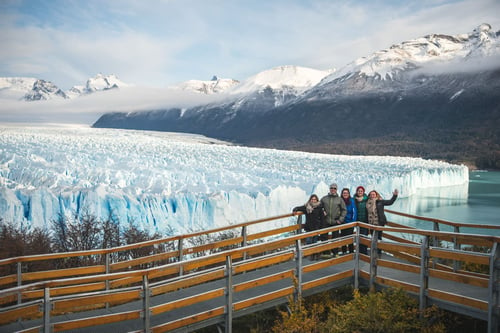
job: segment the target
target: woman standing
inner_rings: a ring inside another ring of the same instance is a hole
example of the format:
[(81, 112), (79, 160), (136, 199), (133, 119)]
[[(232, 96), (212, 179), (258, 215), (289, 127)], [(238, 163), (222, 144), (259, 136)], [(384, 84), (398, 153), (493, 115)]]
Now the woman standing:
[[(366, 209), (366, 205), (368, 198), (365, 192), (365, 188), (363, 186), (359, 186), (356, 188), (356, 192), (353, 198), (357, 209), (357, 219), (359, 222), (368, 223), (367, 213)], [(359, 244), (360, 253), (364, 254), (368, 254), (367, 250), (367, 246), (363, 244)], [(360, 227), (360, 234), (364, 235), (368, 235), (368, 229), (366, 228)]]
[[(356, 205), (353, 198), (351, 198), (350, 191), (348, 188), (342, 188), (341, 196), (344, 201), (347, 211), (346, 215), (344, 219), (344, 223), (350, 223), (358, 220), (357, 214), (357, 210)], [(349, 253), (354, 253), (354, 246), (352, 242), (346, 246), (342, 246), (342, 253), (345, 254), (349, 251)], [(341, 230), (342, 236), (352, 235), (355, 228), (352, 227)]]
[[(323, 206), (319, 200), (318, 196), (316, 194), (312, 194), (306, 204), (302, 206), (298, 206), (293, 208), (293, 212), (301, 212), (305, 213), (306, 218), (306, 222), (304, 227), (305, 231), (309, 232), (311, 231), (320, 230), (324, 224), (325, 214)], [(318, 235), (315, 235), (306, 239), (306, 244), (316, 243), (319, 239), (319, 232)]]
[[(393, 204), (397, 198), (399, 190), (395, 189), (392, 198), (389, 200), (383, 200), (379, 193), (373, 189), (368, 196), (369, 198), (366, 204), (367, 211), (368, 223), (373, 225), (384, 226), (387, 222), (386, 215), (385, 217), (384, 207)], [(382, 231), (378, 231), (378, 239), (380, 240), (382, 237)], [(379, 249), (379, 255), (381, 252)]]

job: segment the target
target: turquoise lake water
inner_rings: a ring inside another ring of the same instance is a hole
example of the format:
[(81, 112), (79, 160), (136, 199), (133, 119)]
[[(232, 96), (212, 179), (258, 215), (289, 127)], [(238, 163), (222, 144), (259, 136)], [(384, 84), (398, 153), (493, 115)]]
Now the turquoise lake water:
[[(444, 189), (432, 189), (423, 191), (409, 198), (403, 198), (399, 200), (392, 206), (386, 208), (393, 210), (421, 216), (432, 217), (447, 221), (477, 224), (491, 224), (500, 226), (500, 172), (473, 171), (469, 173), (469, 184), (464, 186), (446, 188)], [(426, 229), (432, 229), (432, 223), (411, 220), (392, 215), (388, 216), (389, 220), (400, 223)], [(500, 236), (500, 230), (491, 230), (471, 228), (466, 228), (459, 230), (462, 232)], [(452, 231), (452, 228), (441, 227), (441, 231)]]

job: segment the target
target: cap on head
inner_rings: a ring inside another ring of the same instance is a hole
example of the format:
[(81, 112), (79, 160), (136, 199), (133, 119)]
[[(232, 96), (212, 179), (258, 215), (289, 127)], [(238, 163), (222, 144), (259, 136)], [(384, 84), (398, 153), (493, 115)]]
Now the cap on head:
[(336, 183), (332, 183), (330, 186), (330, 189), (334, 188), (335, 189), (339, 188), (338, 187)]

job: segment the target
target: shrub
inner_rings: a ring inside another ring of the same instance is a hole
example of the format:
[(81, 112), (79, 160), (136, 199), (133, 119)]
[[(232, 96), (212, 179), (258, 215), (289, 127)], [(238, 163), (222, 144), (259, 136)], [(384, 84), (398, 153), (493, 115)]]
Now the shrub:
[(416, 332), (434, 333), (447, 332), (441, 319), (443, 313), (435, 307), (426, 308), (423, 312), (419, 311), (417, 302), (400, 289), (388, 289), (381, 292), (372, 292), (363, 294), (358, 290), (353, 290), (351, 298), (337, 288), (337, 295), (325, 293), (295, 302), (290, 299), (288, 312), (280, 311), (280, 317), (275, 323), (271, 331), (275, 333), (339, 333), (344, 332), (369, 333), (376, 332), (393, 333)]
[(359, 291), (354, 290), (354, 299), (342, 305), (334, 308), (332, 313), (329, 317), (327, 323), (328, 329), (323, 332), (384, 332), (388, 333), (415, 332), (445, 332), (444, 325), (438, 323), (430, 324), (432, 318), (440, 315), (438, 309), (434, 307), (429, 308), (420, 313), (416, 300), (410, 297), (401, 289), (387, 289), (382, 292), (372, 292), (362, 295)]

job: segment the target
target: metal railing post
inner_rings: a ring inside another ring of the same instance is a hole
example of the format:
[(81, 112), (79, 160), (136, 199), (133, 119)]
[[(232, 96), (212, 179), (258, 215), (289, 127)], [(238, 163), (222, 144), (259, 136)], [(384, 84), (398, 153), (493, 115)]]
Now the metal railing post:
[(356, 228), (355, 239), (356, 245), (355, 250), (354, 265), (354, 287), (355, 289), (359, 289), (359, 278), (360, 262), (359, 264), (360, 256), (360, 240), (361, 238), (360, 233), (360, 229), (359, 224)]
[[(438, 236), (433, 236), (432, 241), (433, 239), (432, 246), (436, 247), (440, 247), (438, 238), (436, 237)], [(438, 222), (434, 222), (434, 225), (433, 230), (439, 232), (440, 230), (439, 224)], [(433, 269), (434, 268), (437, 266), (435, 265), (439, 263), (439, 258), (434, 258), (432, 262)], [(431, 245), (430, 243), (429, 245)]]
[[(106, 275), (110, 273), (110, 254), (108, 251), (105, 256), (105, 273)], [(106, 279), (105, 281), (105, 285), (106, 291), (109, 291), (110, 289), (110, 283), (109, 279)], [(109, 302), (106, 302), (106, 309), (109, 309)]]
[(232, 261), (231, 256), (227, 255), (226, 258), (226, 308), (225, 331), (227, 333), (232, 333), (233, 306), (233, 282)]
[(302, 296), (302, 288), (303, 272), (302, 274), (303, 268), (303, 254), (301, 240), (299, 239), (297, 240), (296, 241), (296, 274), (297, 284), (295, 294), (295, 301), (298, 302), (301, 300)]
[(150, 332), (151, 322), (150, 301), (150, 294), (148, 276), (145, 274), (143, 277), (142, 296), (143, 300), (143, 324), (144, 332), (146, 333)]
[(429, 236), (425, 236), (422, 241), (420, 253), (421, 258), (420, 263), (420, 280), (419, 303), (419, 307), (420, 313), (422, 316), (423, 311), (427, 306), (427, 295), (429, 279)]
[(488, 289), (488, 333), (497, 333), (499, 329), (500, 323), (500, 315), (499, 311), (500, 303), (500, 247), (499, 243), (494, 243), (491, 253), (490, 258), (490, 269), (489, 276), (490, 274)]
[[(241, 245), (243, 247), (247, 246), (247, 227), (246, 225), (242, 227), (242, 232), (241, 234), (243, 239)], [(243, 254), (243, 260), (246, 260), (247, 258), (247, 254), (246, 250)]]
[[(460, 261), (454, 260), (453, 263), (453, 271), (456, 272), (461, 269), (461, 265)], [(460, 244), (457, 239), (457, 238), (454, 237), (453, 239), (454, 249), (456, 250), (460, 250)], [(458, 226), (455, 226), (454, 228), (454, 232), (456, 233), (460, 233), (460, 230)]]
[(375, 291), (375, 281), (377, 274), (377, 270), (378, 248), (377, 244), (378, 240), (378, 235), (379, 231), (377, 230), (373, 230), (371, 242), (370, 255), (370, 276), (369, 287), (370, 291)]
[(299, 225), (299, 228), (298, 228), (296, 233), (298, 234), (302, 233), (302, 214), (300, 214), (299, 216), (298, 214), (297, 221), (297, 225)]
[[(178, 249), (179, 253), (178, 260), (180, 262), (182, 262), (183, 258), (183, 239), (181, 236), (178, 241)], [(179, 276), (182, 276), (183, 274), (183, 267), (181, 264), (179, 267)]]
[[(19, 288), (22, 284), (22, 264), (19, 260), (19, 262), (17, 262), (17, 285)], [(22, 294), (20, 290), (17, 294), (17, 303), (20, 304), (22, 303)]]
[(43, 314), (43, 324), (44, 330), (43, 332), (47, 333), (51, 332), (50, 323), (51, 302), (50, 297), (50, 289), (46, 287), (44, 290)]

